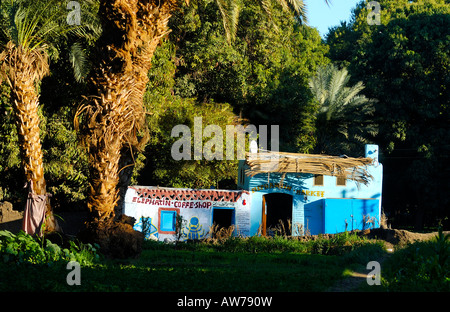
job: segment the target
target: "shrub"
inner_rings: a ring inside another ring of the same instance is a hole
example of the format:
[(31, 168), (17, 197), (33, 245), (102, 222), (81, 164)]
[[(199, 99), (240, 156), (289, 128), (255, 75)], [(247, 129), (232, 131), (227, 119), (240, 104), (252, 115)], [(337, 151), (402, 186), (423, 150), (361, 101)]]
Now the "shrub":
[(29, 235), (22, 231), (17, 234), (14, 234), (8, 231), (0, 231), (0, 261), (21, 264), (21, 263), (44, 264), (59, 262), (77, 261), (80, 265), (87, 266), (91, 265), (100, 258), (97, 252), (97, 248), (90, 244), (77, 244), (73, 241), (69, 242), (69, 248), (63, 248), (47, 239)]
[(329, 238), (319, 235), (318, 239), (309, 241), (308, 244), (308, 248), (309, 252), (314, 254), (333, 255), (342, 255), (368, 243), (367, 239), (359, 236), (355, 233), (344, 232), (332, 236)]
[(396, 252), (388, 262), (386, 273), (384, 278), (384, 282), (388, 290), (395, 291), (450, 291), (450, 259), (449, 261), (450, 246), (449, 235), (444, 236), (440, 229), (438, 236), (434, 239), (426, 242), (418, 242), (409, 245), (403, 249)]
[(360, 245), (358, 243), (358, 247), (354, 246), (353, 250), (343, 255), (343, 261), (346, 263), (355, 263), (362, 264), (366, 265), (369, 261), (371, 261), (375, 259), (379, 259), (386, 252), (384, 243), (379, 241), (377, 242), (368, 242), (364, 244)]
[[(226, 235), (220, 238), (207, 239), (196, 241), (188, 241), (175, 247), (178, 249), (196, 251), (209, 251), (214, 250), (222, 252), (241, 253), (281, 253), (290, 252), (295, 253), (327, 255), (344, 255), (351, 254), (351, 257), (361, 261), (362, 258), (370, 260), (379, 255), (384, 251), (384, 245), (380, 242), (374, 242), (359, 236), (355, 233), (344, 232), (336, 235), (320, 235), (317, 237), (306, 239), (300, 239), (297, 237), (288, 237), (282, 236), (266, 237), (262, 236), (240, 237)], [(155, 242), (145, 241), (145, 249), (164, 250), (170, 250), (174, 246), (160, 242)]]

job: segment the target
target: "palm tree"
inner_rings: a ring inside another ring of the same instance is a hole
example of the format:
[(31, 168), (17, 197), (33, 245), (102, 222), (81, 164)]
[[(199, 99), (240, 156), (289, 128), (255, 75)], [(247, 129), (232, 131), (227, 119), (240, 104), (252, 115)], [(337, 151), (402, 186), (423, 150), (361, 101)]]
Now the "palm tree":
[[(67, 27), (65, 20), (66, 10), (59, 2), (53, 1), (8, 0), (1, 2), (0, 7), (0, 80), (6, 80), (10, 87), (11, 93), (11, 103), (15, 115), (26, 181), (30, 182), (34, 193), (45, 198), (46, 192), (46, 181), (44, 176), (43, 153), (40, 138), (40, 119), (38, 110), (39, 102), (39, 86), (42, 79), (49, 74), (49, 59), (57, 57), (57, 50), (56, 39), (66, 35), (72, 29)], [(49, 232), (59, 228), (53, 215), (49, 200), (46, 199), (46, 214), (44, 231)], [(77, 51), (76, 47), (73, 51)]]
[(370, 118), (374, 111), (375, 99), (370, 99), (359, 93), (365, 88), (362, 82), (358, 82), (352, 86), (347, 86), (350, 80), (350, 76), (346, 68), (340, 69), (331, 64), (324, 67), (319, 67), (315, 76), (310, 79), (309, 83), (310, 89), (318, 104), (318, 109), (316, 117), (316, 136), (317, 140), (316, 149), (316, 153), (353, 153), (353, 150), (362, 144), (368, 142), (368, 135), (376, 136), (377, 130), (377, 126)]
[[(150, 67), (153, 55), (162, 38), (170, 32), (168, 23), (172, 14), (180, 4), (180, 0), (99, 0), (99, 14), (103, 32), (96, 45), (96, 66), (90, 79), (91, 94), (84, 105), (78, 111), (76, 125), (86, 134), (85, 139), (89, 154), (90, 188), (87, 204), (92, 217), (88, 223), (85, 235), (101, 244), (104, 237), (109, 237), (108, 231), (113, 228), (117, 233), (118, 223), (114, 219), (116, 215), (114, 210), (119, 200), (118, 184), (120, 179), (121, 157), (132, 157), (133, 152), (144, 147), (148, 137), (145, 120), (146, 113), (144, 109), (143, 98), (148, 80), (147, 74)], [(224, 18), (224, 26), (231, 39), (236, 28), (240, 0), (215, 0)], [(304, 14), (302, 0), (259, 0), (266, 12), (270, 14), (270, 8), (273, 2), (277, 2), (287, 9), (292, 9), (298, 14)], [(129, 227), (122, 230), (130, 233)]]
[[(233, 41), (237, 30), (239, 17), (239, 13), (242, 7), (241, 1), (237, 0), (216, 0), (216, 3), (222, 16), (224, 28), (227, 38), (229, 42)], [(272, 15), (272, 9), (273, 5), (278, 5), (287, 11), (293, 11), (297, 18), (306, 23), (307, 23), (307, 7), (303, 0), (258, 0), (268, 18), (271, 19)], [(331, 2), (330, 0), (324, 0), (328, 6)], [(276, 28), (276, 24), (272, 26)]]

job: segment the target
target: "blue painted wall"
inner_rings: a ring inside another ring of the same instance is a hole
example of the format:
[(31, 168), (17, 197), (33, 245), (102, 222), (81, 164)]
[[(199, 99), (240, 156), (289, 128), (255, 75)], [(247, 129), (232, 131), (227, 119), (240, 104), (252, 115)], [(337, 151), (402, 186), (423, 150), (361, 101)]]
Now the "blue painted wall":
[(312, 235), (327, 233), (333, 234), (344, 231), (347, 223), (347, 230), (368, 228), (374, 226), (363, 222), (363, 217), (375, 221), (374, 227), (379, 227), (381, 212), (382, 180), (383, 167), (378, 161), (378, 145), (366, 145), (365, 150), (366, 157), (370, 157), (375, 159), (374, 165), (369, 166), (365, 169), (373, 176), (373, 180), (366, 186), (347, 179), (345, 186), (336, 186), (336, 177), (330, 176), (324, 176), (324, 182), (323, 186), (314, 185), (314, 175), (308, 174), (286, 173), (283, 179), (281, 173), (274, 173), (260, 174), (250, 177), (242, 174), (242, 170), (246, 169), (245, 161), (241, 161), (239, 165), (239, 172), (238, 187), (250, 191), (251, 199), (251, 209), (250, 216), (251, 220), (250, 235), (257, 234), (262, 222), (262, 211), (263, 196), (270, 193), (284, 193), (292, 195), (293, 199), (292, 210), (292, 225), (293, 235), (300, 235), (307, 232)]

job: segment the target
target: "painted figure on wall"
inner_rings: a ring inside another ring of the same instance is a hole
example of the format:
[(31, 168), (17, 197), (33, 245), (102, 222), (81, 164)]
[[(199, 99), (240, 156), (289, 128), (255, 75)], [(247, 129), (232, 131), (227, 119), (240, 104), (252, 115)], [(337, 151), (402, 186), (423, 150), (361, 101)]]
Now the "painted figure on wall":
[(152, 224), (152, 218), (148, 217), (141, 217), (135, 224), (133, 228), (135, 230), (140, 231), (145, 234), (145, 239), (158, 239), (158, 232), (157, 227)]
[(190, 239), (195, 240), (205, 238), (206, 234), (202, 226), (199, 222), (199, 219), (196, 217), (192, 217), (189, 222), (189, 223), (188, 227), (185, 227), (185, 230), (187, 230), (187, 234), (184, 230), (184, 234), (186, 235), (187, 239)]

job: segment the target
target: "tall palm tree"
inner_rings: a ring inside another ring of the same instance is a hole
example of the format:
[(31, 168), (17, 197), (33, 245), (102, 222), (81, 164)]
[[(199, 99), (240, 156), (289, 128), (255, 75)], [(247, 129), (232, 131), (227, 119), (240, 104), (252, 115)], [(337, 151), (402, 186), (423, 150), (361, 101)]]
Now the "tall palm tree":
[(310, 89), (318, 104), (318, 109), (316, 117), (316, 136), (317, 140), (316, 149), (316, 153), (351, 153), (355, 147), (368, 142), (367, 136), (376, 135), (377, 131), (377, 125), (372, 121), (370, 117), (373, 113), (375, 100), (360, 94), (364, 87), (363, 82), (358, 82), (352, 86), (348, 86), (350, 76), (346, 68), (339, 69), (332, 64), (328, 64), (327, 66), (318, 68), (315, 76), (310, 79), (309, 84)]
[[(39, 86), (42, 79), (49, 74), (49, 60), (57, 57), (57, 51), (56, 38), (60, 38), (65, 35), (71, 30), (65, 22), (66, 8), (60, 2), (52, 0), (48, 1), (9, 0), (0, 2), (0, 80), (6, 80), (10, 87), (11, 93), (11, 103), (15, 115), (22, 158), (26, 180), (30, 182), (36, 195), (46, 195), (46, 181), (44, 176), (43, 153), (40, 138), (40, 119), (38, 111), (39, 101)], [(49, 200), (47, 200), (46, 207), (45, 231), (54, 231), (57, 227), (57, 223), (53, 215)]]
[[(147, 72), (150, 68), (153, 55), (162, 38), (170, 32), (168, 24), (171, 15), (182, 2), (189, 4), (189, 0), (99, 0), (99, 17), (104, 30), (96, 46), (97, 52), (96, 67), (90, 79), (91, 92), (85, 103), (78, 111), (76, 125), (86, 134), (85, 139), (89, 152), (90, 190), (87, 204), (92, 216), (86, 227), (93, 239), (104, 237), (109, 228), (118, 228), (114, 218), (115, 214), (114, 210), (119, 200), (118, 184), (120, 179), (120, 160), (124, 152), (130, 153), (145, 146), (148, 136), (145, 120), (146, 113), (144, 109), (143, 98), (148, 80)], [(240, 0), (215, 0), (224, 18), (224, 26), (231, 38), (237, 22)], [(259, 0), (269, 14), (271, 2), (277, 2), (287, 9), (291, 8), (299, 14), (303, 14), (303, 0)]]
[[(216, 3), (222, 16), (223, 23), (227, 38), (229, 42), (233, 41), (237, 30), (240, 11), (243, 5), (240, 0), (216, 0)], [(272, 16), (272, 9), (273, 5), (278, 5), (287, 11), (293, 11), (297, 18), (307, 24), (307, 6), (303, 0), (258, 0), (263, 10), (270, 20)], [(330, 5), (331, 1), (329, 0), (324, 0), (327, 5)]]

